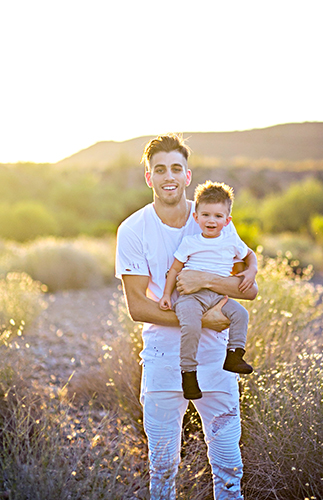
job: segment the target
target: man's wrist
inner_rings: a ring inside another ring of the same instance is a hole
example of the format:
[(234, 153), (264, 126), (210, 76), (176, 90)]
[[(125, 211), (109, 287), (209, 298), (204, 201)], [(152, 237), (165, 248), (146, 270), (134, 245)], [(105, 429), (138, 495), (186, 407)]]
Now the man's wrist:
[(221, 276), (215, 274), (209, 273), (205, 273), (205, 282), (203, 286), (203, 288), (206, 288), (211, 289), (212, 287), (217, 286), (220, 282), (222, 278)]

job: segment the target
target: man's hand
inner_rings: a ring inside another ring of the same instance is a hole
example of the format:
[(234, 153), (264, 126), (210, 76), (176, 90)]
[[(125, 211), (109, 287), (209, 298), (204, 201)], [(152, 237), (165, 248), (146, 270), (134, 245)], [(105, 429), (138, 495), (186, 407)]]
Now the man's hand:
[(203, 272), (199, 271), (191, 270), (187, 270), (185, 269), (179, 273), (176, 280), (176, 286), (178, 291), (180, 295), (184, 295), (194, 293), (200, 290), (203, 286)]
[(227, 303), (228, 297), (226, 296), (217, 304), (212, 308), (205, 312), (202, 318), (202, 327), (209, 328), (219, 332), (226, 329), (230, 326), (230, 321), (221, 311), (222, 307)]

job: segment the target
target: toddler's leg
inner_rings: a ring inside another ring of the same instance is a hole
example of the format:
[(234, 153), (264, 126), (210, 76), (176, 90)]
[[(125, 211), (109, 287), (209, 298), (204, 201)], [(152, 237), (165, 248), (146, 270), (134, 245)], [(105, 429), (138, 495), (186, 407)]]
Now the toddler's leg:
[(180, 324), (181, 329), (180, 366), (183, 371), (195, 371), (197, 366), (196, 356), (198, 348), (198, 344), (201, 336), (201, 323), (204, 310), (203, 306), (199, 301), (195, 299), (193, 294), (180, 296), (175, 304), (174, 308)]
[(182, 386), (185, 400), (200, 399), (202, 395), (197, 379), (197, 373), (196, 369), (197, 365), (196, 356), (198, 348), (198, 344), (201, 336), (201, 322), (204, 309), (203, 304), (192, 295), (181, 296), (175, 304), (174, 308), (180, 323), (181, 330), (180, 362), (182, 378)]
[(223, 368), (228, 371), (245, 374), (250, 374), (253, 370), (252, 366), (248, 364), (243, 360), (243, 356), (245, 353), (244, 347), (245, 347), (249, 316), (245, 308), (235, 300), (229, 299), (227, 303), (222, 308), (223, 313), (229, 318), (231, 322), (229, 332), (229, 338), (227, 354)]
[(231, 320), (229, 331), (229, 336), (228, 349), (240, 348), (244, 349), (245, 347), (248, 325), (249, 316), (247, 310), (239, 303), (232, 299), (228, 299), (227, 303), (222, 307), (222, 311), (227, 318)]

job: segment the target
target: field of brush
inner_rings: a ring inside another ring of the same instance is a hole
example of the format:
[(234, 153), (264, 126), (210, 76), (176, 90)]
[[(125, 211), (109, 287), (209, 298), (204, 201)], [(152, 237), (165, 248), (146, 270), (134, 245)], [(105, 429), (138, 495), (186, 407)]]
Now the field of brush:
[[(141, 348), (141, 325), (128, 319), (120, 287), (112, 278), (114, 241), (85, 238), (63, 241), (50, 238), (25, 245), (5, 244), (0, 263), (3, 275), (0, 281), (0, 498), (19, 500), (125, 500), (149, 498), (148, 485), (147, 443), (142, 427), (142, 414), (138, 399), (140, 379), (139, 353)], [(323, 382), (322, 343), (323, 289), (311, 283), (311, 267), (295, 273), (287, 257), (266, 258), (259, 253), (259, 294), (255, 302), (243, 302), (250, 314), (247, 357), (256, 369), (251, 376), (242, 376), (241, 387), (242, 438), (241, 447), (244, 464), (243, 489), (245, 500), (323, 499)], [(212, 500), (211, 475), (198, 416), (191, 405), (184, 420), (182, 459), (177, 480), (177, 496), (182, 499)], [(48, 255), (55, 255), (49, 263)]]

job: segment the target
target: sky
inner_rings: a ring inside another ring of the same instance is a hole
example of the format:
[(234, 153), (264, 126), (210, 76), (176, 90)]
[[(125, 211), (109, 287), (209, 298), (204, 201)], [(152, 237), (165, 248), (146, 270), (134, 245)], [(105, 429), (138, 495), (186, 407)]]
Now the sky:
[(111, 140), (121, 141), (144, 135), (154, 135), (171, 132), (224, 131), (260, 128), (282, 123), (323, 121), (322, 27), (323, 4), (321, 0), (193, 0), (0, 0), (0, 163), (31, 162), (56, 162), (100, 141)]

